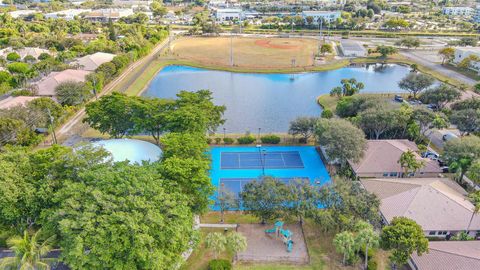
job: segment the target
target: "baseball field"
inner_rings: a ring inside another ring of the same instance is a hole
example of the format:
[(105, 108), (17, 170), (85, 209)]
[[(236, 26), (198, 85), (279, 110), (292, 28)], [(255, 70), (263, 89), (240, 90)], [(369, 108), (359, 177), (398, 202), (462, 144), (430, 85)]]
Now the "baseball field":
[(296, 67), (304, 67), (313, 66), (314, 62), (314, 57), (318, 50), (318, 41), (314, 39), (302, 38), (266, 38), (232, 37), (225, 36), (221, 37), (195, 37), (181, 38), (173, 42), (170, 47), (173, 56), (179, 60), (192, 61), (204, 65), (230, 66), (233, 58), (233, 66), (240, 67), (265, 69), (274, 68), (291, 68), (293, 63)]

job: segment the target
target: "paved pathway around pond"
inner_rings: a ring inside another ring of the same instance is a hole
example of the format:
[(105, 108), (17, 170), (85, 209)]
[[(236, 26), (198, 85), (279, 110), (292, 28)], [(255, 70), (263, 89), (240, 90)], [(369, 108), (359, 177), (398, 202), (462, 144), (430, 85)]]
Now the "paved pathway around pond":
[(411, 51), (401, 50), (400, 54), (418, 63), (436, 71), (444, 75), (455, 79), (463, 83), (470, 85), (475, 85), (476, 81), (464, 75), (444, 67), (440, 63), (432, 62), (430, 58), (426, 55), (432, 52), (426, 51), (427, 52), (421, 51)]
[(292, 252), (287, 252), (286, 247), (281, 239), (276, 237), (275, 235), (266, 234), (264, 230), (273, 228), (273, 225), (249, 224), (239, 224), (237, 231), (243, 234), (247, 239), (247, 250), (243, 252), (238, 252), (236, 259), (240, 261), (260, 263), (263, 262), (269, 263), (274, 262), (283, 262), (297, 264), (309, 264), (309, 258), (306, 245), (301, 228), (298, 224), (290, 225), (285, 225), (284, 228), (290, 230), (293, 234), (292, 239), (294, 243)]

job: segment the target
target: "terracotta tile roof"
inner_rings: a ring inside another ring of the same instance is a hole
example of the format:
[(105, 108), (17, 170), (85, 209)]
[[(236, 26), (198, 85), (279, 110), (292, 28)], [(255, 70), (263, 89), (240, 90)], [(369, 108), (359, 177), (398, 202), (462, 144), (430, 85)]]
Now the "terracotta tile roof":
[[(397, 180), (387, 179), (361, 179), (362, 185), (369, 191), (377, 195), (381, 201), (380, 210), (385, 218), (389, 223), (394, 217), (401, 216), (410, 218), (416, 221), (426, 231), (437, 231), (441, 230), (450, 231), (458, 231), (467, 229), (469, 221), (472, 215), (474, 206), (466, 197), (467, 193), (457, 184), (448, 179), (438, 178), (406, 178)], [(471, 230), (480, 230), (480, 215), (475, 215), (472, 221)]]
[(437, 241), (429, 243), (429, 253), (419, 256), (414, 253), (411, 258), (415, 266), (420, 270), (469, 270), (480, 269), (480, 241)]
[(85, 82), (85, 76), (91, 73), (91, 71), (79, 70), (68, 69), (63, 71), (57, 72), (52, 72), (47, 76), (43, 78), (38, 82), (34, 84), (36, 86), (37, 90), (36, 94), (40, 96), (55, 96), (55, 89), (60, 83), (70, 81), (81, 82)]
[(76, 62), (75, 60), (74, 65), (79, 65), (79, 68), (83, 70), (93, 71), (97, 69), (101, 64), (112, 61), (113, 59), (116, 55), (114, 54), (106, 53), (102, 52), (98, 52), (91, 55), (89, 55), (79, 58)]
[(0, 109), (7, 109), (18, 106), (23, 106), (27, 104), (29, 102), (39, 97), (25, 96), (18, 96), (16, 97), (9, 97), (0, 101)]
[(367, 143), (367, 148), (361, 161), (357, 163), (350, 162), (351, 167), (357, 174), (366, 173), (400, 172), (403, 171), (398, 161), (403, 153), (409, 150), (414, 151), (417, 157), (425, 161), (425, 166), (417, 172), (436, 172), (440, 173), (442, 172), (437, 162), (426, 158), (421, 158), (415, 151), (419, 151), (415, 143), (407, 140), (369, 140)]

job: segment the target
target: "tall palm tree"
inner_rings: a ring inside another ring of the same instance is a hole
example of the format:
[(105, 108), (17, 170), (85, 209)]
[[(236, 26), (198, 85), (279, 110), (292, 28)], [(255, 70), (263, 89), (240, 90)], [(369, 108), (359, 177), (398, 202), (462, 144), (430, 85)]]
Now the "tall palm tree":
[(40, 230), (31, 235), (25, 230), (23, 236), (14, 236), (8, 239), (7, 243), (10, 249), (14, 250), (15, 256), (4, 258), (0, 261), (0, 269), (39, 270), (41, 269), (48, 270), (51, 268), (47, 262), (49, 259), (41, 258), (51, 250), (50, 244), (53, 240), (53, 236), (42, 242), (40, 240)]
[(476, 191), (476, 192), (469, 194), (469, 196), (468, 196), (470, 200), (474, 206), (471, 218), (470, 219), (466, 232), (467, 234), (469, 233), (471, 224), (474, 217), (474, 216), (480, 212), (480, 191)]

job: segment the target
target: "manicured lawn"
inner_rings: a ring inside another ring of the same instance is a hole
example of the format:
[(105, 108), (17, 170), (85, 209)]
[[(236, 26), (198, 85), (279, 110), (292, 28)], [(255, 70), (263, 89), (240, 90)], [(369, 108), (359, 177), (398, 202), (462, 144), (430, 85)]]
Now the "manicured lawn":
[[(211, 232), (223, 232), (223, 229), (209, 228), (202, 228), (200, 231), (200, 241), (198, 246), (193, 252), (190, 256), (186, 263), (179, 270), (208, 270), (208, 262), (214, 258), (213, 253), (209, 250), (205, 248), (204, 240), (207, 234)], [(219, 259), (226, 259), (231, 260), (234, 256), (225, 252), (219, 255)]]
[[(226, 212), (224, 218), (225, 222), (223, 223), (230, 224), (244, 224), (259, 223), (260, 221), (259, 219), (249, 214), (239, 214), (239, 212)], [(205, 214), (200, 217), (201, 224), (202, 223), (220, 223), (221, 217), (220, 213), (215, 211), (216, 212), (212, 211)]]

